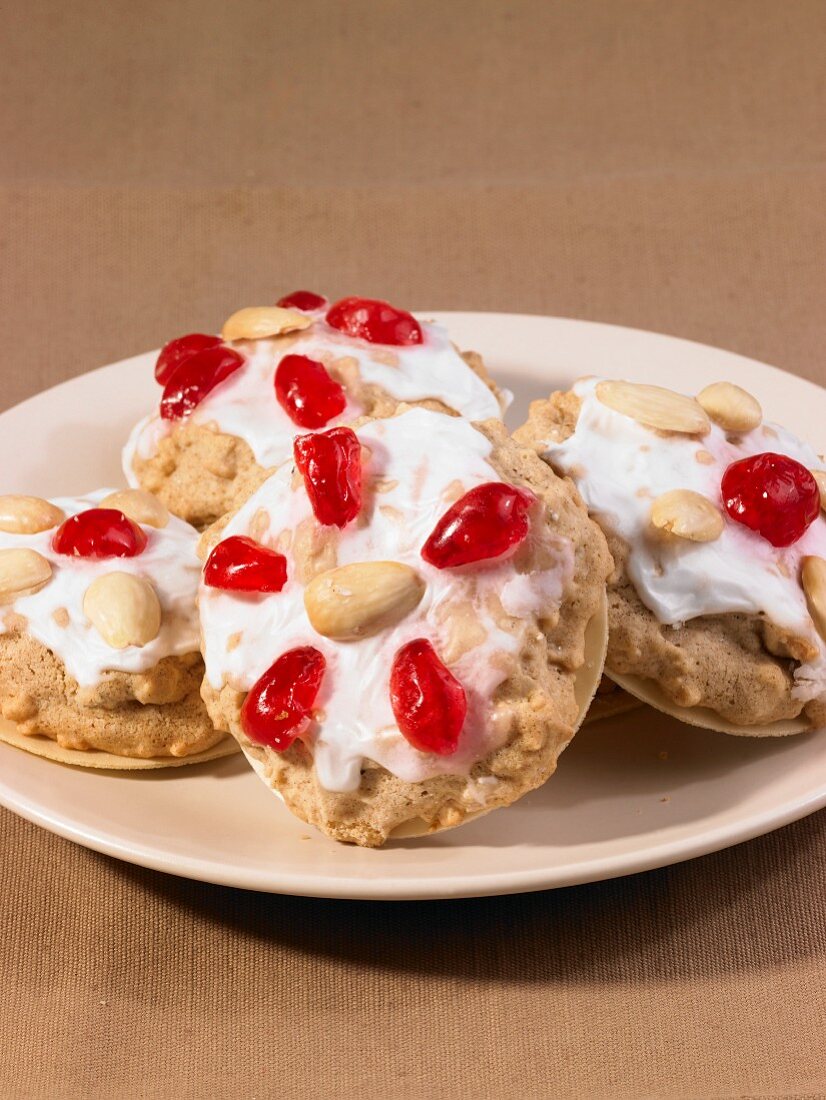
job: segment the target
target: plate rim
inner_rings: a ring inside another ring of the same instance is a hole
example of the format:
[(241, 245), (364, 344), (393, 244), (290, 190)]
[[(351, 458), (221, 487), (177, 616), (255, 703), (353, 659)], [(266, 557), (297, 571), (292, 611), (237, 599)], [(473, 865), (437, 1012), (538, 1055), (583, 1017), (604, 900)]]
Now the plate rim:
[[(276, 886), (260, 872), (234, 868), (218, 877), (207, 861), (191, 857), (182, 860), (148, 847), (122, 844), (102, 833), (91, 832), (46, 811), (13, 792), (0, 779), (0, 803), (23, 818), (63, 838), (119, 860), (186, 879), (259, 892), (341, 900), (376, 901), (433, 901), (527, 893), (609, 880), (677, 864), (735, 846), (792, 823), (826, 806), (826, 789), (790, 804), (782, 811), (760, 811), (739, 822), (739, 827), (718, 826), (678, 841), (667, 840), (636, 851), (574, 864), (550, 882), (548, 868), (514, 872), (512, 882), (500, 872), (485, 875), (452, 876), (448, 883), (440, 880), (438, 894), (416, 886), (420, 881), (409, 876), (373, 878), (344, 877), (318, 880), (291, 872), (278, 872), (281, 882)], [(7, 751), (23, 751), (6, 745)]]
[[(123, 841), (104, 830), (88, 828), (9, 787), (0, 773), (0, 804), (23, 818), (63, 838), (110, 857), (161, 872), (216, 885), (306, 897), (357, 900), (447, 900), (531, 892), (611, 879), (675, 864), (732, 847), (800, 819), (826, 806), (826, 781), (821, 788), (789, 799), (779, 807), (759, 809), (736, 821), (713, 825), (689, 836), (660, 839), (636, 849), (588, 859), (559, 868), (550, 863), (541, 868), (453, 875), (449, 880), (386, 875), (379, 878), (344, 876), (332, 878), (275, 869), (262, 870), (212, 863), (200, 857), (172, 855), (150, 845)], [(415, 310), (416, 314), (452, 324), (496, 320), (501, 323), (545, 322), (657, 338), (670, 345), (676, 343), (738, 360), (743, 365), (750, 364), (779, 377), (793, 377), (796, 385), (817, 392), (821, 401), (825, 390), (812, 381), (737, 352), (666, 333), (605, 322), (536, 313), (473, 311)], [(28, 406), (83, 379), (157, 355), (154, 349), (87, 371), (53, 385), (4, 410), (0, 415), (25, 414)], [(4, 744), (0, 751), (22, 751)], [(192, 769), (210, 768), (209, 762)]]

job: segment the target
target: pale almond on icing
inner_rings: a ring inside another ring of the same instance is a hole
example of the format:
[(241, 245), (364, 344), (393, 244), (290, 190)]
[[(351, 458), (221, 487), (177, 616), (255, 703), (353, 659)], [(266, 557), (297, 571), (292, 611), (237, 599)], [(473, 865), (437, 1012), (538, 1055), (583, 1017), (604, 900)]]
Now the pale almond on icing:
[(264, 339), (308, 328), (313, 322), (312, 317), (300, 312), (275, 306), (270, 307), (249, 307), (239, 310), (229, 317), (222, 327), (222, 336), (224, 340), (229, 341), (252, 339)]
[(143, 646), (156, 638), (160, 630), (162, 617), (161, 606), (154, 588), (147, 580), (129, 573), (114, 571), (98, 577), (85, 592), (83, 603), (84, 613), (107, 644), (116, 649), (122, 649), (131, 646)]
[(811, 472), (818, 486), (820, 495), (821, 509), (826, 510), (826, 471), (820, 470), (812, 470)]
[(0, 496), (0, 531), (18, 534), (33, 534), (56, 527), (65, 517), (65, 513), (47, 500), (39, 497), (13, 494)]
[(807, 603), (809, 613), (816, 628), (821, 637), (826, 641), (826, 560), (816, 556), (803, 557), (801, 571), (801, 581)]
[(678, 538), (699, 542), (709, 542), (719, 538), (724, 528), (723, 516), (710, 500), (695, 491), (678, 489), (664, 493), (653, 502), (650, 515), (652, 526), (659, 531)]
[(399, 621), (419, 604), (425, 589), (423, 581), (411, 567), (398, 562), (380, 561), (355, 563), (335, 568), (315, 577), (305, 589), (304, 598), (305, 608), (313, 628), (324, 636), (338, 640), (352, 640), (364, 637)]
[(710, 432), (711, 426), (708, 416), (695, 399), (658, 386), (613, 380), (603, 380), (596, 385), (596, 396), (600, 402), (613, 410), (630, 417), (645, 426), (662, 431), (696, 435), (705, 435)]
[(138, 489), (127, 489), (114, 492), (106, 497), (100, 502), (99, 507), (117, 509), (137, 523), (160, 529), (166, 526), (169, 521), (169, 512), (160, 500), (151, 493)]
[(51, 564), (44, 556), (29, 548), (0, 549), (0, 603), (9, 603), (21, 597), (33, 594), (45, 586), (51, 578), (52, 572)]
[(762, 410), (758, 401), (746, 390), (730, 382), (718, 382), (705, 387), (697, 396), (697, 401), (712, 420), (726, 431), (735, 432), (745, 432), (757, 428), (762, 422)]

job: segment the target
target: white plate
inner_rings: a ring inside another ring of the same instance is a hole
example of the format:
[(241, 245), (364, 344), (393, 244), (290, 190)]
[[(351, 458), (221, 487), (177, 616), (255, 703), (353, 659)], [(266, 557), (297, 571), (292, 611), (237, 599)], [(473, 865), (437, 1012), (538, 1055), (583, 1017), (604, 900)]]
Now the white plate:
[[(826, 804), (826, 732), (764, 742), (703, 732), (650, 712), (634, 712), (583, 731), (561, 759), (557, 775), (543, 788), (512, 807), (429, 839), (403, 841), (377, 852), (339, 846), (293, 818), (238, 757), (170, 771), (114, 774), (61, 767), (0, 743), (0, 803), (67, 838), (125, 860), (180, 875), (239, 887), (326, 897), (401, 899), (487, 895), (562, 886), (645, 870), (720, 849), (786, 824)], [(820, 450), (826, 441), (826, 391), (746, 358), (673, 338), (591, 323), (539, 317), (457, 313), (440, 315), (459, 344), (482, 352), (497, 378), (517, 393), (511, 424), (519, 424), (530, 401), (587, 373), (614, 375), (695, 391), (723, 377), (747, 386), (760, 399), (771, 418), (789, 423)], [(93, 372), (47, 391), (0, 416), (0, 467), (6, 472), (1, 490), (59, 496), (119, 482), (119, 448), (130, 426), (159, 396), (152, 380), (153, 355), (145, 355)]]

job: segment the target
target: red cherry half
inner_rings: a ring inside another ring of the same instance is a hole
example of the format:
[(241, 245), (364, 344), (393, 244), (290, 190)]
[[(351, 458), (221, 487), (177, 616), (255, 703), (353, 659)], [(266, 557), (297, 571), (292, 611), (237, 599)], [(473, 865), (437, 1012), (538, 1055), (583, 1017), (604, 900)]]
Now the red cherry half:
[(321, 428), (343, 412), (346, 406), (346, 395), (342, 386), (332, 378), (322, 363), (303, 355), (291, 354), (283, 358), (276, 369), (274, 381), (276, 398), (295, 424), (305, 428)]
[(357, 436), (350, 428), (338, 427), (324, 432), (296, 437), (294, 444), (294, 457), (297, 468), (302, 475), (315, 517), (322, 525), (342, 528), (357, 516), (361, 508), (362, 489), (361, 449)]
[(193, 355), (209, 348), (216, 347), (221, 344), (221, 338), (217, 336), (195, 333), (178, 338), (167, 343), (162, 349), (158, 357), (155, 368), (155, 378), (158, 383), (165, 386), (176, 369), (185, 361)]
[(229, 348), (219, 346), (206, 349), (187, 358), (174, 372), (165, 387), (160, 405), (160, 414), (163, 419), (178, 420), (186, 417), (203, 401), (207, 394), (242, 366), (244, 361), (241, 355)]
[(322, 654), (313, 647), (307, 646), (293, 649), (280, 656), (251, 688), (242, 705), (240, 718), (242, 729), (251, 740), (280, 752), (286, 751), (300, 734), (310, 717), (326, 668), (326, 663)]
[(397, 652), (393, 663), (390, 680), (391, 706), (401, 733), (412, 746), (420, 751), (449, 756), (456, 751), (467, 711), (467, 701), (464, 688), (441, 661), (430, 643), (424, 639), (417, 639), (408, 643)]
[(514, 551), (527, 537), (529, 529), (529, 513), (537, 498), (530, 491), (500, 482), (493, 482), (480, 485), (469, 491), (448, 509), (436, 525), (422, 548), (421, 554), (424, 560), (440, 569), (451, 568), (500, 557), (510, 551)]
[(56, 553), (70, 556), (97, 559), (117, 557), (133, 557), (139, 555), (147, 545), (147, 536), (140, 527), (119, 510), (106, 508), (92, 508), (72, 516), (64, 521), (53, 536), (52, 545)]
[(305, 312), (314, 312), (326, 306), (328, 302), (326, 298), (313, 292), (305, 290), (297, 290), (279, 299), (276, 305), (283, 308), (290, 308)]
[(400, 346), (418, 345), (423, 342), (422, 330), (417, 320), (408, 312), (397, 308), (384, 301), (355, 297), (348, 297), (334, 304), (327, 313), (326, 320), (330, 326), (351, 336), (373, 343)]
[(231, 536), (217, 544), (210, 553), (204, 568), (204, 581), (207, 586), (223, 590), (251, 593), (276, 593), (281, 591), (287, 581), (287, 562), (285, 556), (244, 536)]
[(820, 496), (816, 480), (807, 468), (788, 456), (772, 452), (766, 452), (733, 462), (723, 474), (721, 485), (722, 499), (728, 515), (737, 522), (758, 533), (775, 547), (789, 546), (799, 540), (820, 512)]

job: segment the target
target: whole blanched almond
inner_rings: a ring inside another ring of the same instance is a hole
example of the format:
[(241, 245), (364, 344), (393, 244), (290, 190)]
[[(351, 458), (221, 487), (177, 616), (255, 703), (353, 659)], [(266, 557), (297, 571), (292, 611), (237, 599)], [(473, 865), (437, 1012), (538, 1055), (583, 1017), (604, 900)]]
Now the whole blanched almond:
[(705, 412), (695, 399), (658, 386), (611, 380), (605, 380), (598, 383), (595, 395), (604, 405), (632, 418), (644, 426), (663, 431), (694, 435), (706, 435), (712, 428)]
[(160, 500), (152, 494), (143, 490), (135, 489), (126, 489), (111, 493), (100, 502), (99, 507), (119, 510), (135, 522), (156, 528), (163, 528), (169, 523), (169, 512)]
[(83, 602), (84, 612), (105, 642), (113, 648), (122, 649), (131, 646), (144, 646), (155, 638), (160, 631), (162, 612), (156, 592), (148, 581), (129, 573), (115, 571), (100, 576), (87, 588)]
[(47, 500), (39, 497), (13, 494), (0, 496), (0, 530), (11, 533), (32, 534), (56, 527), (65, 517), (65, 513)]
[(250, 339), (263, 339), (307, 328), (313, 323), (312, 318), (306, 314), (275, 306), (270, 307), (249, 307), (239, 310), (228, 318), (222, 329), (223, 340), (232, 341)]
[(820, 495), (821, 509), (826, 510), (826, 471), (820, 470), (812, 470), (811, 472), (817, 483)]
[(821, 637), (826, 641), (826, 560), (816, 556), (803, 557), (801, 571), (801, 581), (807, 603), (809, 613), (816, 628)]
[(335, 568), (317, 576), (305, 589), (304, 597), (305, 607), (312, 626), (319, 634), (341, 641), (363, 638), (399, 621), (417, 606), (425, 590), (424, 583), (416, 572), (408, 566), (397, 562), (380, 561), (355, 563)]
[(697, 396), (697, 401), (712, 420), (726, 431), (735, 432), (745, 432), (757, 428), (762, 422), (762, 410), (758, 401), (747, 391), (730, 382), (718, 382), (705, 387)]
[(653, 528), (678, 538), (699, 542), (715, 541), (721, 534), (724, 528), (724, 521), (720, 512), (709, 499), (694, 491), (678, 489), (667, 492), (656, 498), (652, 505), (650, 517)]
[(52, 572), (51, 564), (44, 556), (29, 548), (0, 549), (0, 603), (9, 603), (21, 597), (33, 594), (45, 586), (51, 578)]

